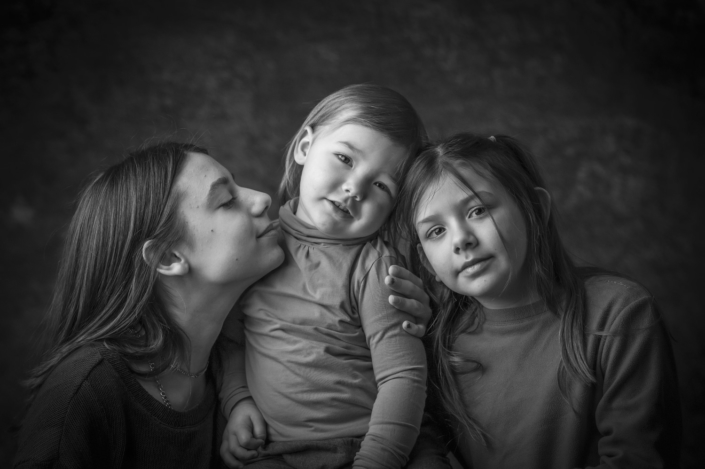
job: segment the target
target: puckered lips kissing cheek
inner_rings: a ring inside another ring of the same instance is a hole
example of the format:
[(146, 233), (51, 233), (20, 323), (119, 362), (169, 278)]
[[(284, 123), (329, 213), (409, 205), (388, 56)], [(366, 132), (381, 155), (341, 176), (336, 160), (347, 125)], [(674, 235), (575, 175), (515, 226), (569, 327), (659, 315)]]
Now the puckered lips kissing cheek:
[(274, 220), (269, 223), (265, 228), (258, 233), (256, 237), (259, 239), (260, 238), (273, 237), (277, 237), (279, 233), (279, 220)]

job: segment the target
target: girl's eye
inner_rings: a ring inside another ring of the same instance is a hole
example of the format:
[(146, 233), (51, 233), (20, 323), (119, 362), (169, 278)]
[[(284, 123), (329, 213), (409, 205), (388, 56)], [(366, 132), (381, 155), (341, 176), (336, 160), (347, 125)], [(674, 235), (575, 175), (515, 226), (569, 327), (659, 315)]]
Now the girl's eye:
[(375, 182), (374, 185), (379, 188), (386, 192), (390, 195), (392, 195), (391, 191), (388, 186), (387, 186), (383, 183), (379, 182)]
[(428, 239), (432, 239), (436, 238), (441, 235), (442, 235), (445, 230), (441, 227), (435, 227), (431, 229), (426, 233), (426, 238)]
[(348, 156), (341, 154), (336, 154), (337, 158), (342, 162), (345, 164), (349, 165), (351, 164), (351, 160)]
[(220, 206), (220, 207), (227, 208), (231, 208), (234, 204), (236, 200), (235, 198), (231, 198)]
[(474, 218), (479, 217), (485, 214), (487, 210), (486, 207), (482, 206), (478, 206), (470, 210), (469, 215), (468, 213), (468, 218)]

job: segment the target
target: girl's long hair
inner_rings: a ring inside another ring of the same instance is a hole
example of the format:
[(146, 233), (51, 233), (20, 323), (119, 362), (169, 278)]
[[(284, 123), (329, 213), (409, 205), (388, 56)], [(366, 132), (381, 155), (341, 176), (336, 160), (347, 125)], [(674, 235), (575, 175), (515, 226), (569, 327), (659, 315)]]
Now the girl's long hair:
[[(560, 317), (560, 333), (561, 361), (557, 378), (562, 395), (570, 402), (569, 390), (572, 380), (585, 386), (595, 382), (595, 376), (586, 359), (584, 320), (586, 306), (584, 281), (586, 276), (597, 272), (577, 268), (562, 244), (553, 216), (546, 216), (536, 192), (535, 187), (546, 187), (532, 154), (515, 140), (507, 136), (484, 137), (461, 133), (425, 149), (416, 159), (406, 176), (395, 215), (397, 234), (409, 240), (412, 270), (420, 274), (426, 285), (434, 285), (431, 294), (435, 314), (429, 328), (429, 339), (433, 357), (430, 372), (433, 385), (431, 391), (438, 394), (446, 413), (446, 418), (455, 430), (465, 430), (474, 438), (486, 443), (486, 435), (465, 407), (455, 373), (472, 367), (481, 372), (483, 366), (468, 357), (462, 357), (453, 352), (453, 345), (461, 332), (477, 329), (483, 321), (482, 309), (474, 299), (452, 291), (444, 285), (436, 282), (433, 275), (423, 267), (415, 248), (420, 242), (414, 226), (414, 219), (425, 193), (447, 176), (471, 190), (472, 186), (464, 179), (461, 168), (470, 168), (487, 177), (500, 183), (511, 196), (522, 214), (526, 228), (527, 250), (525, 261), (538, 293), (550, 311)], [(550, 213), (556, 213), (552, 205)]]
[[(304, 130), (310, 126), (314, 132), (319, 128), (330, 125), (358, 124), (375, 130), (385, 135), (393, 142), (407, 149), (410, 156), (415, 156), (427, 138), (425, 127), (414, 108), (404, 96), (393, 90), (376, 84), (354, 84), (341, 89), (324, 98), (311, 111), (287, 146), (284, 158), (284, 175), (278, 191), (279, 202), (283, 205), (287, 200), (297, 197), (299, 193), (299, 185), (303, 167), (296, 163), (294, 156), (296, 148), (304, 134)], [(404, 166), (400, 172), (406, 171)]]
[[(32, 399), (51, 371), (69, 354), (86, 344), (99, 343), (117, 351), (130, 362), (149, 360), (159, 364), (151, 375), (161, 373), (178, 357), (188, 355), (187, 338), (165, 310), (157, 293), (157, 263), (170, 248), (184, 236), (185, 228), (177, 212), (179, 195), (173, 187), (188, 152), (208, 153), (195, 145), (166, 142), (133, 152), (123, 161), (107, 169), (92, 180), (81, 194), (67, 233), (52, 301), (45, 319), (45, 336), (48, 348), (43, 361), (31, 374), (26, 383)], [(143, 245), (151, 239), (150, 252), (152, 261), (149, 265), (142, 256)]]

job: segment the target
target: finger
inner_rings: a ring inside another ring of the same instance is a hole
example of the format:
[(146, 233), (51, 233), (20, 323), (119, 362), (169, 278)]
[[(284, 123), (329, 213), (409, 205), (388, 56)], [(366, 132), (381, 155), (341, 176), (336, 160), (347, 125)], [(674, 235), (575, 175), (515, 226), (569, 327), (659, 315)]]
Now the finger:
[(223, 438), (221, 445), (220, 451), (220, 455), (227, 467), (232, 468), (241, 468), (245, 466), (234, 457), (231, 453), (228, 448), (228, 444), (226, 438)]
[(412, 323), (408, 321), (404, 321), (402, 326), (405, 331), (411, 335), (416, 337), (421, 338), (425, 335), (426, 330), (425, 326)]
[(263, 416), (259, 413), (253, 415), (251, 419), (253, 427), (253, 436), (261, 440), (263, 445), (265, 441), (267, 434), (266, 427), (266, 423)]
[(390, 295), (388, 299), (389, 303), (396, 308), (411, 315), (418, 320), (416, 322), (428, 323), (432, 315), (431, 308), (415, 300), (394, 295)]
[(237, 440), (240, 446), (246, 450), (255, 450), (264, 444), (264, 440), (254, 437), (250, 429), (238, 429), (236, 432)]
[(401, 266), (395, 265), (391, 265), (388, 270), (388, 274), (394, 277), (406, 280), (411, 282), (423, 289), (423, 283), (419, 277), (415, 275), (405, 268)]
[(404, 297), (416, 300), (423, 304), (428, 304), (429, 298), (425, 291), (420, 287), (411, 281), (391, 276), (387, 276), (385, 279), (385, 284), (396, 293)]
[(227, 443), (228, 447), (227, 448), (231, 454), (239, 460), (248, 460), (253, 458), (258, 455), (255, 449), (259, 447), (259, 445), (252, 448), (246, 447), (242, 444), (242, 440), (238, 437), (237, 432), (230, 431), (229, 433), (226, 429)]

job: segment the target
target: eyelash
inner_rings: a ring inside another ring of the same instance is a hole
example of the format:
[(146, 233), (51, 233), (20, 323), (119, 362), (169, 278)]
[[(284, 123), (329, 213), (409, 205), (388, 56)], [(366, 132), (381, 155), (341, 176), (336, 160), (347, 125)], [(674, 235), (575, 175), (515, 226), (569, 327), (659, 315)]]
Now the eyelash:
[(226, 203), (221, 204), (221, 207), (227, 208), (231, 208), (234, 204), (236, 200), (236, 198), (232, 198), (225, 202)]
[(391, 195), (392, 195), (391, 190), (391, 189), (384, 184), (379, 182), (375, 182), (374, 184), (381, 189)]
[(352, 161), (351, 158), (345, 155), (341, 154), (335, 154), (336, 157), (343, 163), (347, 165), (350, 165)]
[[(343, 164), (350, 165), (352, 161), (350, 157), (347, 156), (342, 154), (336, 153), (335, 155)], [(392, 195), (391, 189), (389, 189), (389, 187), (384, 184), (379, 182), (375, 182), (374, 184), (381, 189), (391, 195)]]
[(482, 213), (475, 215), (476, 217), (481, 216), (487, 211), (486, 207), (482, 206), (479, 206), (474, 208), (469, 211), (468, 218), (475, 212), (480, 211), (482, 211)]
[[(475, 218), (480, 217), (486, 213), (487, 209), (485, 206), (479, 206), (475, 207), (468, 212), (468, 218)], [(440, 227), (435, 227), (430, 230), (425, 235), (426, 239), (434, 239), (443, 234), (444, 228)], [(433, 234), (438, 231), (441, 230), (441, 233)], [(477, 214), (478, 211), (482, 213)]]

